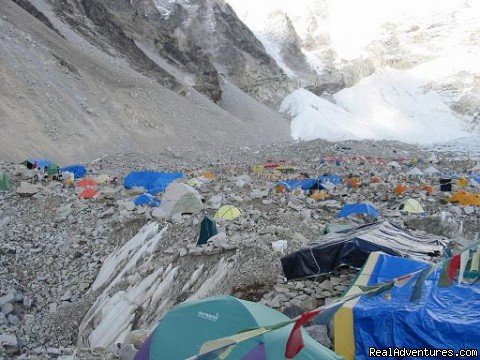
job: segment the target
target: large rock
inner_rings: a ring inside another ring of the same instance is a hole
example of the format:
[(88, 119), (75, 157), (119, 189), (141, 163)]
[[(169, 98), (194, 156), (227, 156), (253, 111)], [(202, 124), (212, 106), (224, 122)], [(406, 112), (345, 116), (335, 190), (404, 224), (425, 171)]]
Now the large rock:
[(21, 182), (21, 184), (17, 189), (16, 191), (19, 196), (30, 197), (38, 193), (41, 189), (41, 187), (37, 185), (32, 184), (25, 182)]
[(4, 333), (0, 333), (0, 346), (1, 346), (7, 350), (7, 352), (12, 353), (12, 354), (17, 352), (18, 350), (18, 344), (17, 337), (13, 334)]
[(204, 207), (199, 193), (192, 187), (186, 184), (174, 182), (167, 187), (160, 208), (154, 210), (152, 214), (155, 217), (159, 218), (170, 219), (175, 214), (197, 214), (202, 211)]
[(310, 336), (322, 345), (328, 348), (332, 348), (332, 344), (331, 340), (328, 335), (328, 330), (326, 326), (324, 325), (313, 325), (311, 326), (306, 328), (307, 331)]

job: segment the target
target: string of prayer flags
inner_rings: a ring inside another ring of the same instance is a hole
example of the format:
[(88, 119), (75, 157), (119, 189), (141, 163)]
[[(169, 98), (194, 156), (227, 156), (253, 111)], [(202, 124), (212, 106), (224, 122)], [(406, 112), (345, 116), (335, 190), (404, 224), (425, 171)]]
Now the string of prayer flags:
[(460, 254), (456, 254), (451, 258), (447, 260), (444, 261), (443, 264), (441, 275), (439, 281), (439, 286), (442, 287), (447, 287), (452, 285), (456, 274), (460, 266), (460, 261), (461, 259)]
[(304, 347), (302, 332), (302, 326), (306, 324), (315, 318), (322, 310), (318, 309), (317, 310), (311, 311), (303, 314), (295, 323), (288, 339), (286, 347), (285, 356), (287, 359), (291, 359), (295, 357)]
[(358, 285), (356, 286), (361, 289), (364, 294), (369, 298), (373, 297), (379, 294), (389, 290), (394, 286), (395, 282), (393, 281), (388, 281), (390, 282), (381, 283), (370, 286), (366, 286)]
[(426, 280), (434, 270), (437, 267), (432, 265), (421, 271), (419, 276), (416, 281), (410, 298), (410, 301), (418, 304), (419, 303), (422, 296), (422, 294), (423, 286)]

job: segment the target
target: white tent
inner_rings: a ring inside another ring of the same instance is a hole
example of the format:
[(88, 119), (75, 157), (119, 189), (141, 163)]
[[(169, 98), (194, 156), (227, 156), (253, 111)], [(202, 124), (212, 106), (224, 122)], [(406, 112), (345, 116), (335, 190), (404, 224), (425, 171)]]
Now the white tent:
[(415, 167), (411, 169), (407, 174), (409, 176), (422, 176), (425, 174), (417, 167)]
[(432, 166), (428, 167), (428, 168), (424, 170), (424, 174), (431, 175), (438, 174), (441, 172), (433, 166)]

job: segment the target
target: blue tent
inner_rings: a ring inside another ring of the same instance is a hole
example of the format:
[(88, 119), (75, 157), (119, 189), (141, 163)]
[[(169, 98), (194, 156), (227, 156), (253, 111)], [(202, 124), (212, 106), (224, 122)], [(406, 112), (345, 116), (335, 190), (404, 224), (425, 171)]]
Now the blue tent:
[(147, 205), (151, 207), (156, 207), (160, 206), (161, 201), (157, 199), (153, 196), (149, 194), (142, 194), (138, 196), (138, 197), (134, 199), (134, 204), (137, 206), (142, 206)]
[(379, 214), (375, 208), (372, 205), (364, 203), (360, 203), (356, 204), (346, 204), (343, 208), (338, 215), (339, 218), (348, 217), (346, 216), (357, 214), (361, 214), (368, 215), (375, 218), (379, 216)]
[(338, 185), (342, 183), (342, 177), (337, 175), (323, 175), (325, 176), (321, 176), (318, 178), (322, 183), (329, 182), (335, 185)]
[(35, 165), (40, 169), (46, 169), (55, 164), (51, 161), (47, 159), (26, 159), (22, 164), (26, 166), (30, 169)]
[[(369, 360), (369, 348), (385, 349), (391, 347), (414, 349), (453, 349), (456, 353), (461, 349), (480, 349), (480, 283), (475, 283), (471, 285), (454, 283), (451, 287), (440, 288), (437, 284), (442, 270), (441, 266), (428, 277), (423, 286), (421, 301), (417, 304), (409, 301), (418, 275), (403, 287), (394, 287), (391, 291), (391, 299), (386, 299), (384, 295), (370, 298), (363, 296), (353, 308), (354, 320), (355, 360)], [(368, 281), (368, 285), (389, 280), (418, 270), (427, 268), (428, 264), (420, 261), (380, 254), (377, 259)]]
[(81, 165), (69, 165), (71, 166), (67, 166), (60, 169), (61, 172), (70, 172), (74, 174), (74, 178), (77, 179), (79, 179), (85, 177), (87, 173), (87, 170), (85, 166)]
[(124, 187), (127, 189), (131, 189), (136, 187), (143, 188), (150, 194), (155, 195), (161, 192), (164, 192), (168, 185), (174, 181), (183, 178), (184, 174), (180, 172), (174, 173), (163, 172), (143, 171), (138, 172), (133, 172), (127, 175), (124, 181)]
[(303, 190), (320, 190), (324, 189), (324, 187), (318, 179), (301, 179), (299, 180), (289, 180), (281, 181), (276, 185), (280, 185), (283, 186), (289, 190), (290, 191), (297, 188), (301, 188)]

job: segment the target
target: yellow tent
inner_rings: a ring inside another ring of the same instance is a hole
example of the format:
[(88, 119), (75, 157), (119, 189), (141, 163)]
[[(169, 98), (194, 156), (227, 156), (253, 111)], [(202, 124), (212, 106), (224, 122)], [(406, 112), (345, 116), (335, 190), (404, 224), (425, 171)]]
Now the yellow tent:
[(256, 165), (252, 167), (252, 172), (256, 174), (260, 174), (264, 172), (265, 169), (263, 165)]
[(413, 199), (408, 199), (402, 203), (399, 207), (398, 209), (402, 212), (404, 212), (412, 214), (418, 214), (425, 213), (425, 212), (422, 206), (417, 200)]
[(462, 177), (457, 180), (457, 185), (461, 187), (465, 187), (468, 186), (469, 182), (468, 178), (464, 177)]
[(196, 178), (191, 178), (193, 179), (188, 180), (187, 184), (190, 186), (191, 186), (195, 188), (201, 187), (204, 184), (201, 181)]
[(318, 201), (322, 201), (326, 200), (329, 196), (325, 191), (315, 191), (310, 197), (315, 200)]
[(291, 172), (295, 171), (295, 168), (291, 166), (286, 165), (283, 165), (276, 167), (276, 170), (281, 172), (284, 173)]
[(217, 220), (225, 220), (232, 221), (236, 219), (242, 215), (242, 214), (241, 210), (234, 206), (230, 205), (225, 205), (221, 207), (220, 207), (216, 214), (214, 215), (214, 219)]

